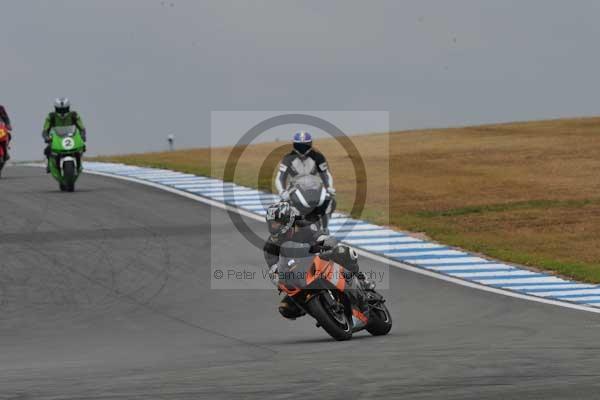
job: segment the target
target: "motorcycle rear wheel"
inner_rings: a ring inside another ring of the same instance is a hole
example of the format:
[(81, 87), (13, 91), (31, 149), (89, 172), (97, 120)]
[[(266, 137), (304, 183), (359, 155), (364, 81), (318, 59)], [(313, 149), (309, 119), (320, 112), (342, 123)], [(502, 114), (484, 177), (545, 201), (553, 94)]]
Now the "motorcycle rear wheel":
[(352, 338), (352, 325), (343, 311), (340, 313), (333, 310), (322, 296), (328, 296), (327, 291), (316, 296), (307, 303), (307, 307), (309, 312), (317, 321), (322, 328), (333, 338), (338, 341), (348, 340)]
[(380, 304), (371, 308), (369, 315), (369, 321), (366, 327), (366, 329), (371, 335), (375, 336), (386, 335), (391, 330), (392, 326), (392, 318), (390, 313), (385, 304)]

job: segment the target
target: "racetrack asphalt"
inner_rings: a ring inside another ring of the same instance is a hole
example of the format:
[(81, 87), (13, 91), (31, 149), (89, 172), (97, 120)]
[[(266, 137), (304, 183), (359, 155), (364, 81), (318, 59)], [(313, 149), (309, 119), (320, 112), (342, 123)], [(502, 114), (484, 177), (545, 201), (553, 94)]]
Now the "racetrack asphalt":
[[(89, 175), (82, 176), (74, 193), (60, 193), (55, 182), (41, 168), (7, 167), (0, 184), (0, 399), (150, 399), (341, 398), (466, 399), (547, 399), (600, 398), (600, 315), (487, 293), (391, 267), (390, 289), (384, 291), (395, 325), (388, 337), (372, 337), (366, 332), (357, 333), (351, 342), (335, 342), (308, 317), (288, 322), (277, 313), (278, 294), (273, 290), (211, 290), (211, 262), (220, 265), (263, 265), (262, 254), (236, 231), (225, 212), (165, 191), (115, 179)], [(374, 269), (386, 269), (371, 260), (362, 260)], [(248, 225), (261, 229), (260, 223), (248, 220)]]

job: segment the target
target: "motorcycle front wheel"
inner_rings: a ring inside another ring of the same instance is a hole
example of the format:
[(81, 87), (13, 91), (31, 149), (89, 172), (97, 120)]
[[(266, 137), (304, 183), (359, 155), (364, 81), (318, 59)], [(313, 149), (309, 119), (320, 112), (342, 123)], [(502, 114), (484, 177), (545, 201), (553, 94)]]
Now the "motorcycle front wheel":
[[(64, 184), (65, 188), (65, 190), (69, 192), (73, 192), (74, 190), (74, 184), (76, 172), (75, 166), (74, 162), (70, 161), (64, 163), (63, 168), (63, 174), (64, 178), (67, 183)], [(62, 186), (61, 189), (62, 191)]]
[[(344, 309), (344, 305), (328, 291), (316, 295), (307, 304), (307, 308), (309, 312), (317, 321), (320, 326), (333, 338), (338, 341), (348, 340), (352, 338), (352, 324), (348, 319)], [(324, 297), (329, 295), (329, 298)]]

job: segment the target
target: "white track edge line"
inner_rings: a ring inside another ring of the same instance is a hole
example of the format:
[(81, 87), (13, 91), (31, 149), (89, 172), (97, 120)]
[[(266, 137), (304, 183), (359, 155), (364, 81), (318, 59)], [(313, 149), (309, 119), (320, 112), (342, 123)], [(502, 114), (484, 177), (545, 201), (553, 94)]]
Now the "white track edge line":
[[(467, 287), (510, 297), (556, 306), (600, 314), (600, 308), (596, 308), (592, 307), (533, 296), (488, 286), (438, 273), (409, 265), (360, 249), (356, 249), (357, 253), (368, 258), (386, 265), (391, 265), (400, 269)], [(209, 205), (225, 210), (232, 211), (256, 221), (264, 221), (263, 217), (242, 209), (201, 196), (156, 183), (140, 179), (103, 172), (84, 170), (85, 173), (123, 180), (140, 184), (156, 188)]]

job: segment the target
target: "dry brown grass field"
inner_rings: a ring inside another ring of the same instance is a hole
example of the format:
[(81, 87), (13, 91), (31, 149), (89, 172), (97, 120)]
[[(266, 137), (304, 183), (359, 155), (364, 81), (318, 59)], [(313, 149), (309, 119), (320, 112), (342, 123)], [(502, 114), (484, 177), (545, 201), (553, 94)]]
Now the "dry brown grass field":
[[(600, 118), (580, 118), (443, 129), (420, 130), (356, 136), (350, 138), (359, 150), (368, 172), (366, 208), (360, 217), (409, 231), (423, 233), (435, 240), (508, 261), (548, 270), (590, 282), (600, 282)], [(231, 148), (218, 148), (104, 157), (100, 160), (168, 168), (221, 178)], [(281, 143), (256, 144), (246, 149), (238, 165), (235, 181), (245, 185), (270, 189), (273, 171), (279, 158), (290, 147)], [(338, 190), (339, 208), (348, 212), (354, 199), (356, 182), (350, 159), (334, 140), (318, 140), (315, 145), (328, 157)]]

